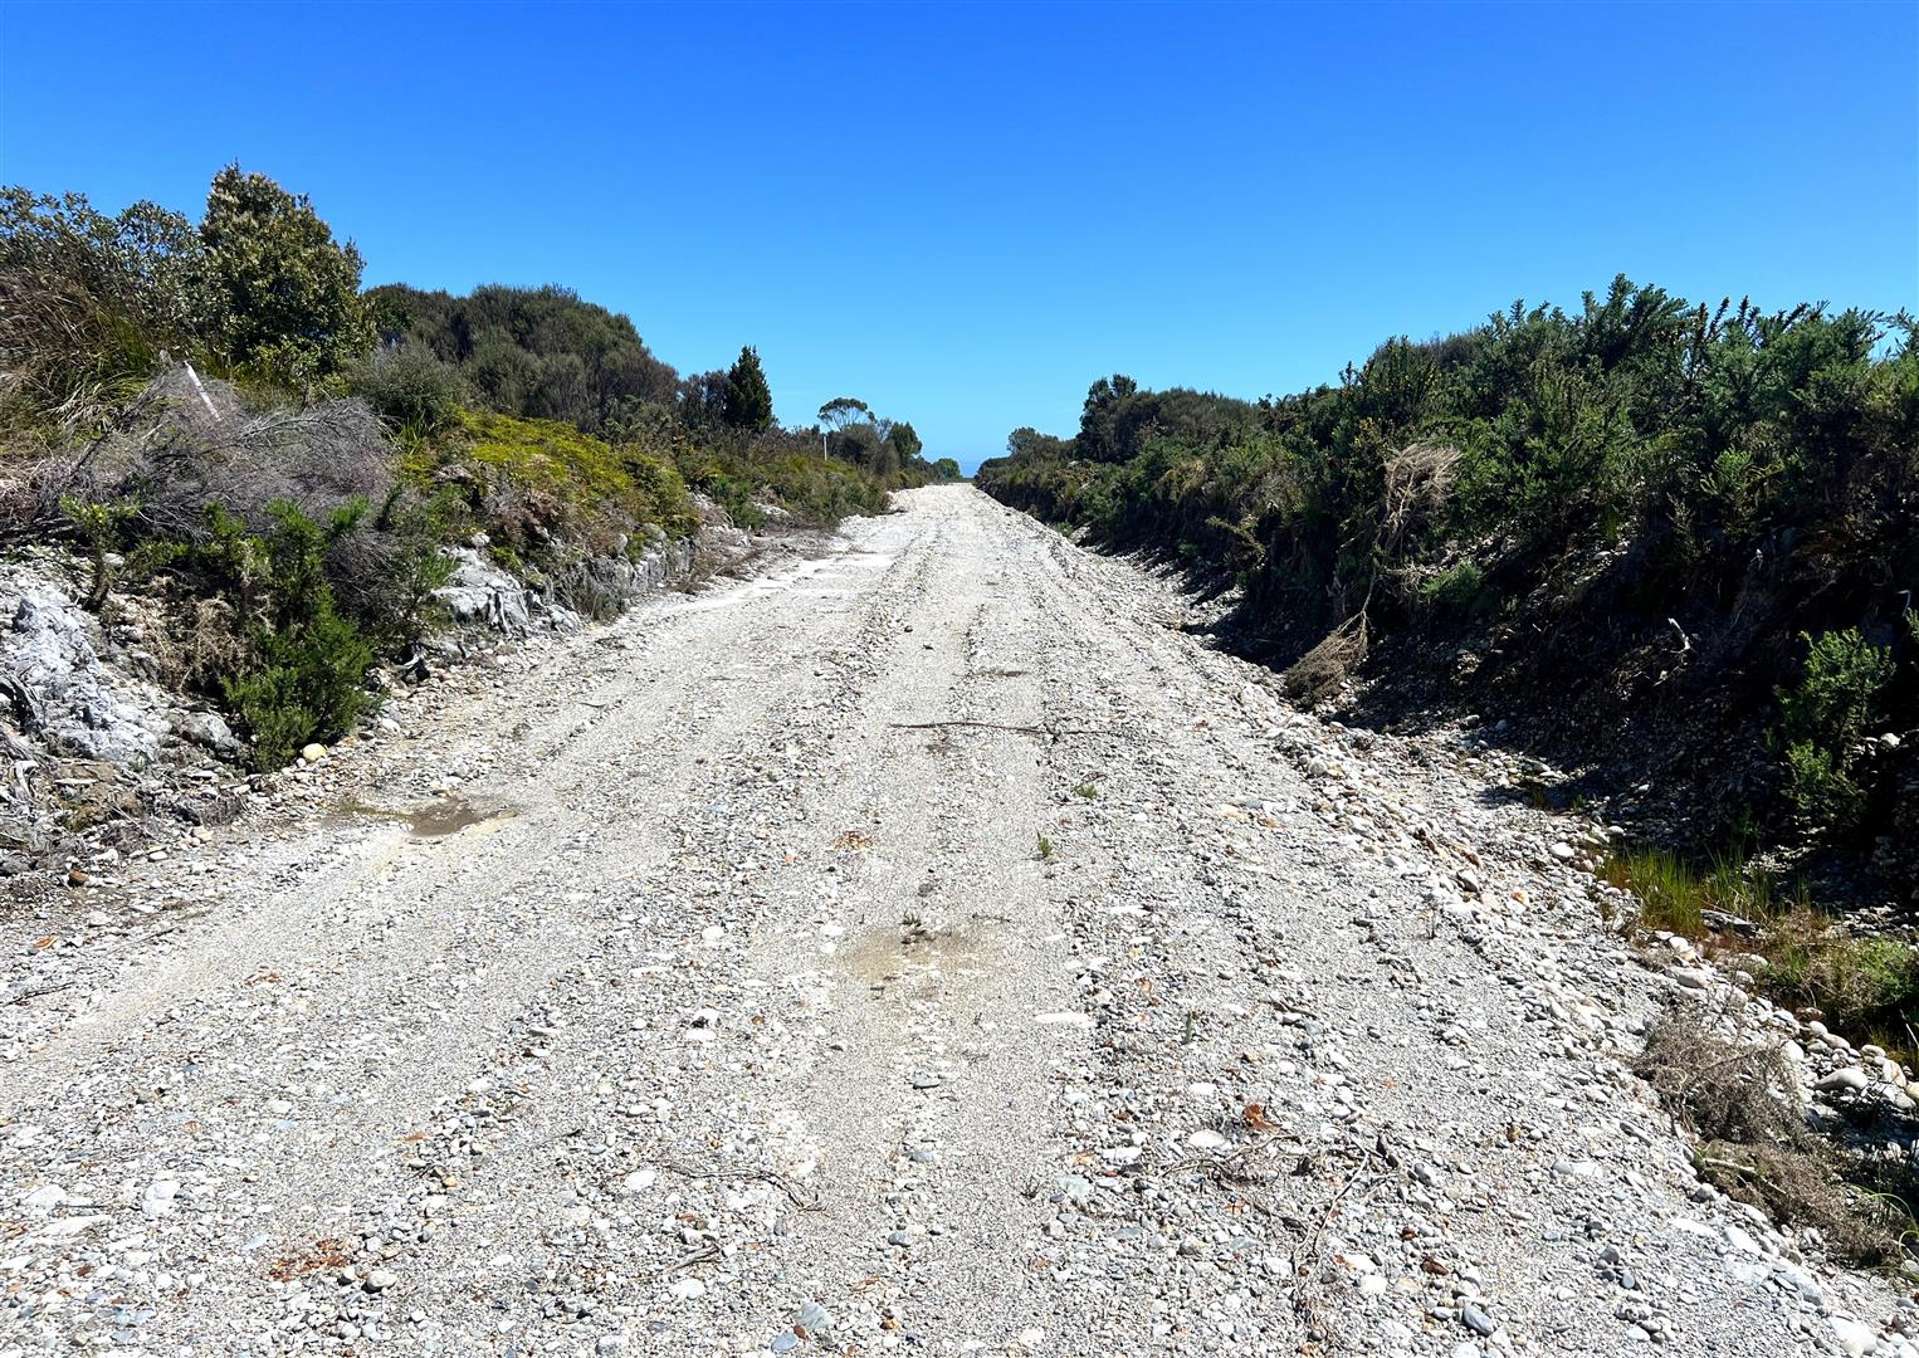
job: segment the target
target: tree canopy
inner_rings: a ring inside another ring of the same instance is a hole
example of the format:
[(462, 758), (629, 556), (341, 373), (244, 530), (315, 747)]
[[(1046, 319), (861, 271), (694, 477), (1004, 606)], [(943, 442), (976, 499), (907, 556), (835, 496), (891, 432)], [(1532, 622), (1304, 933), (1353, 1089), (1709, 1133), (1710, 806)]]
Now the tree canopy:
[(482, 404), (504, 413), (569, 421), (589, 433), (600, 434), (642, 402), (673, 406), (679, 393), (680, 374), (648, 349), (630, 318), (579, 298), (571, 289), (550, 285), (534, 288), (486, 285), (463, 297), (391, 283), (371, 290), (368, 297), (387, 343), (419, 343), (461, 374)]
[(773, 422), (773, 399), (757, 351), (752, 346), (743, 346), (739, 356), (726, 377), (723, 410), (725, 422), (735, 428), (758, 432), (769, 428)]
[(369, 346), (373, 333), (359, 289), (363, 260), (354, 245), (338, 244), (305, 195), (293, 195), (265, 176), (228, 165), (213, 180), (200, 232), (205, 331), (209, 343), (229, 362), (302, 385), (338, 373)]

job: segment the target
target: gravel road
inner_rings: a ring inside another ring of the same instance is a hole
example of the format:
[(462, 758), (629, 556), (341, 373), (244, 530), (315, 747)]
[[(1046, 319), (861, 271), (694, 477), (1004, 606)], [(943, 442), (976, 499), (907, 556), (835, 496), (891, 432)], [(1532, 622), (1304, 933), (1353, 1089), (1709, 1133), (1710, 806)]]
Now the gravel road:
[(1914, 1311), (1881, 1279), (1826, 1270), (1816, 1251), (1697, 1184), (1682, 1140), (1623, 1064), (1671, 983), (1600, 926), (1585, 875), (1547, 850), (1570, 829), (1512, 796), (1498, 757), (1464, 740), (1345, 731), (1274, 702), (1263, 674), (1182, 632), (1183, 597), (1131, 563), (1092, 555), (961, 485), (897, 496), (902, 512), (851, 522), (823, 554), (640, 609), (608, 627), (499, 654), (390, 705), (384, 731), (282, 780), (270, 803), (183, 853), (112, 867), (68, 899), (6, 916), (0, 1055), (0, 1353), (252, 1354), (981, 1353), (1723, 1354), (1904, 1353)]

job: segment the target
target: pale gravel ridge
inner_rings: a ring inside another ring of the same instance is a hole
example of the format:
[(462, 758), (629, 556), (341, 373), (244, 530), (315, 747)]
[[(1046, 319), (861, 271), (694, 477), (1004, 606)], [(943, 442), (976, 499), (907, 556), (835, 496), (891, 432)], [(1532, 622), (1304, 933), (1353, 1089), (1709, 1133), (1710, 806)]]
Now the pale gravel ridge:
[[(1880, 1279), (1841, 1273), (1696, 1183), (1682, 1140), (1623, 1064), (1671, 983), (1601, 928), (1586, 876), (1545, 852), (1568, 826), (1498, 796), (1499, 768), (1453, 742), (1345, 732), (1277, 704), (1263, 674), (1180, 633), (1181, 596), (1126, 562), (1095, 556), (964, 486), (897, 496), (904, 512), (850, 522), (830, 552), (470, 667), (389, 712), (397, 730), (286, 781), (279, 805), (72, 904), (6, 922), (0, 1053), (0, 1354), (1044, 1353), (1073, 1354), (1905, 1354), (1914, 1311)], [(449, 787), (512, 812), (430, 840), (363, 808), (413, 809)]]

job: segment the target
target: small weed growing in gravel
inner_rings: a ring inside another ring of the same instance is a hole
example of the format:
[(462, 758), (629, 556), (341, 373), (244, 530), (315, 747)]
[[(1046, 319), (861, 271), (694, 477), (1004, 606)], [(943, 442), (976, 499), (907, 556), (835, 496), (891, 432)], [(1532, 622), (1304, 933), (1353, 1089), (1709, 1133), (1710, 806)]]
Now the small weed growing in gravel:
[(1085, 782), (1076, 786), (1073, 790), (1073, 795), (1084, 800), (1093, 800), (1098, 798), (1099, 794), (1097, 787), (1092, 782)]
[(1052, 841), (1043, 833), (1038, 833), (1037, 838), (1037, 857), (1042, 861), (1049, 861), (1054, 857), (1055, 849)]

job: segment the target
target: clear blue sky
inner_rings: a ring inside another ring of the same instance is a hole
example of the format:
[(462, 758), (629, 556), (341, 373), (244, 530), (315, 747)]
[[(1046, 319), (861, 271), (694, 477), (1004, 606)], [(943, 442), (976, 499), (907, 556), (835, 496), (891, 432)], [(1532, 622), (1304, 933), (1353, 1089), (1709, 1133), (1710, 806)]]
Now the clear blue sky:
[(213, 170), (234, 159), (304, 193), (367, 257), (367, 278), (463, 291), (480, 282), (559, 282), (631, 316), (655, 351), (685, 370), (720, 366), (746, 341), (760, 347), (783, 421), (805, 423), (823, 399), (846, 391), (918, 426), (932, 454), (991, 455), (1020, 423), (1070, 433), (1087, 383), (1117, 369), (1153, 386), (1188, 384), (1252, 396), (1326, 381), (1385, 337), (1459, 329), (1518, 296), (1570, 304), (1620, 271), (1695, 299), (1748, 293), (1770, 307), (1812, 298), (1888, 309), (1919, 304), (1919, 5), (1623, 6), (887, 6), (35, 5), (0, 3), (0, 178), (44, 191), (80, 189), (106, 209), (146, 196), (197, 215)]

